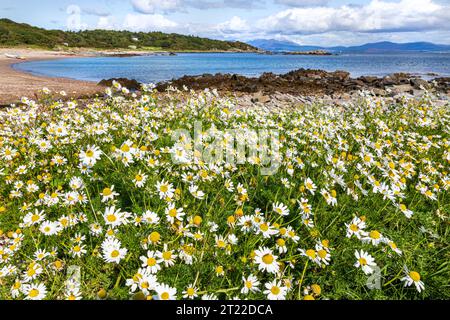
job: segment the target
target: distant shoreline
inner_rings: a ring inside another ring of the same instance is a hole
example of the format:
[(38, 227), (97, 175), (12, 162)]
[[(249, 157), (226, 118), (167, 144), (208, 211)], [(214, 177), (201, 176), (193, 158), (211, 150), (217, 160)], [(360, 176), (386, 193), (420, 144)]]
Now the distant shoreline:
[[(142, 51), (104, 50), (96, 51), (85, 49), (79, 49), (72, 51), (56, 51), (20, 48), (0, 48), (0, 86), (0, 105), (6, 105), (17, 102), (24, 96), (35, 99), (37, 93), (45, 87), (56, 93), (64, 90), (69, 98), (77, 98), (94, 96), (98, 94), (103, 94), (105, 87), (94, 81), (77, 80), (72, 78), (58, 77), (39, 75), (18, 69), (12, 66), (25, 62), (88, 57), (121, 57), (155, 55), (162, 54), (167, 56), (171, 53), (164, 51)], [(311, 81), (302, 80), (304, 84), (299, 84), (293, 89), (289, 89), (290, 86), (286, 86), (282, 77), (274, 75), (266, 85), (270, 92), (294, 92), (298, 90), (304, 94), (310, 91), (309, 87), (315, 93), (319, 92), (346, 91), (348, 87), (365, 89), (373, 87), (379, 92), (384, 91), (384, 86), (379, 81), (374, 87), (370, 82), (363, 84), (355, 79), (343, 79), (341, 84), (339, 79), (330, 81), (326, 79), (331, 73), (324, 72), (318, 79), (316, 74), (311, 75)], [(178, 78), (172, 82), (199, 89), (220, 87), (232, 92), (255, 92), (265, 88), (259, 88), (260, 80), (237, 75), (241, 84), (236, 87), (228, 77), (221, 78), (216, 76), (197, 75), (199, 76), (186, 76)], [(209, 52), (181, 52), (184, 53), (224, 53), (223, 51)], [(159, 82), (158, 86), (162, 88), (166, 82)], [(23, 57), (24, 60), (11, 58), (14, 56)], [(418, 78), (415, 74), (410, 74), (411, 77)], [(256, 86), (255, 90), (246, 88)], [(376, 78), (368, 76), (364, 79)], [(407, 90), (412, 92), (412, 88), (406, 88)], [(334, 84), (328, 88), (330, 82)], [(411, 80), (405, 80), (408, 84)], [(429, 74), (435, 76), (439, 74)], [(204, 83), (199, 85), (199, 81)], [(325, 89), (320, 89), (321, 85)], [(415, 90), (420, 89), (416, 86)], [(401, 85), (406, 83), (397, 83)]]

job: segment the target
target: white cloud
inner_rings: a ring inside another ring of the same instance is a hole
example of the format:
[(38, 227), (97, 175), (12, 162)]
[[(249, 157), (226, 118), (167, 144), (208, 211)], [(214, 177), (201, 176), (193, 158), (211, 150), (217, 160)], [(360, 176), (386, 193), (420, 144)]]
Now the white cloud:
[(450, 7), (435, 3), (431, 0), (402, 0), (398, 2), (391, 2), (379, 0), (372, 0), (369, 4), (362, 6), (323, 7), (303, 8), (294, 8), (285, 10), (260, 20), (256, 24), (256, 30), (270, 34), (317, 34), (329, 32), (345, 31), (373, 33), (374, 32), (407, 32), (423, 30), (450, 30)]
[(216, 28), (217, 29), (219, 33), (232, 34), (237, 33), (241, 33), (249, 30), (250, 28), (246, 20), (243, 19), (237, 16), (233, 16), (231, 19), (225, 22), (218, 24)]
[[(148, 0), (129, 0), (139, 5), (144, 13), (136, 12), (127, 14), (124, 19), (117, 16), (98, 17), (96, 28), (103, 29), (142, 31), (158, 31), (197, 35), (211, 38), (233, 40), (246, 40), (262, 38), (287, 39), (303, 44), (332, 45), (350, 45), (387, 40), (397, 42), (428, 41), (439, 43), (450, 43), (450, 0), (372, 0), (364, 5), (320, 6), (306, 6), (313, 0), (273, 0), (280, 2), (289, 2), (297, 7), (286, 8), (257, 20), (248, 19), (244, 11), (236, 11), (236, 15), (224, 22), (216, 21), (203, 22), (192, 19), (188, 22), (178, 22), (166, 13), (194, 8), (194, 1), (201, 10), (217, 9), (225, 5), (235, 7), (253, 4), (255, 0), (248, 0), (246, 5), (243, 0), (168, 0), (164, 1)], [(181, 4), (181, 8), (175, 8), (176, 4)], [(315, 0), (315, 4), (325, 1)], [(74, 29), (82, 29), (87, 27), (82, 26)]]
[(182, 0), (162, 0), (164, 1), (158, 0), (131, 0), (131, 3), (136, 12), (147, 14), (153, 14), (159, 12), (167, 13), (179, 10), (182, 6)]
[(117, 25), (116, 20), (114, 17), (110, 16), (104, 16), (106, 17), (100, 16), (102, 17), (99, 17), (96, 28), (98, 29), (107, 30), (113, 30), (117, 29)]
[(127, 14), (124, 21), (123, 26), (124, 29), (132, 31), (162, 31), (171, 32), (179, 25), (173, 21), (168, 19), (160, 14)]
[(91, 15), (102, 17), (106, 17), (111, 15), (111, 14), (107, 9), (99, 7), (83, 7), (82, 9), (82, 13), (86, 14)]

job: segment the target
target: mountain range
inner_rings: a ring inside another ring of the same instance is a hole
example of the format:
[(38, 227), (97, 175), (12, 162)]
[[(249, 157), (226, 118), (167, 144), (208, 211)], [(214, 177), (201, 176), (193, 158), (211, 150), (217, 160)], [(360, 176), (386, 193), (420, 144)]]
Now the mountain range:
[(334, 53), (376, 53), (399, 52), (450, 52), (450, 45), (434, 44), (435, 43), (425, 42), (397, 43), (387, 41), (372, 43), (356, 46), (342, 46), (326, 47), (322, 46), (300, 45), (294, 42), (288, 41), (283, 41), (271, 39), (259, 39), (255, 40), (249, 41), (247, 43), (262, 50), (277, 52), (288, 51), (302, 51), (325, 50)]

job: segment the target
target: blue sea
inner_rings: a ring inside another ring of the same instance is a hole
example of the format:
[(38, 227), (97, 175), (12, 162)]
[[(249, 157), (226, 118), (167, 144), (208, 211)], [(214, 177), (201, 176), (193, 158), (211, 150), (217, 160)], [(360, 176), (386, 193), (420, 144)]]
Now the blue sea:
[(382, 76), (396, 72), (406, 72), (421, 76), (427, 79), (434, 78), (433, 72), (439, 76), (450, 76), (450, 53), (418, 53), (396, 54), (346, 54), (330, 56), (267, 55), (252, 53), (184, 53), (173, 56), (104, 57), (76, 58), (27, 62), (13, 65), (17, 69), (39, 75), (70, 78), (82, 80), (99, 81), (103, 79), (122, 77), (133, 79), (145, 83), (165, 81), (181, 77), (185, 75), (193, 75), (223, 73), (239, 74), (247, 76), (258, 76), (265, 72), (271, 72), (280, 74), (301, 68), (321, 69), (329, 71), (342, 70), (350, 72), (353, 78), (364, 75)]

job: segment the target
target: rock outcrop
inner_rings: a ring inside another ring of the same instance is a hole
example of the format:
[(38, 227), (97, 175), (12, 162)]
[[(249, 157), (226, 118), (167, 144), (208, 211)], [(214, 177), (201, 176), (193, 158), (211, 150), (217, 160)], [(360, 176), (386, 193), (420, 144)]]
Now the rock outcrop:
[[(280, 75), (269, 72), (263, 74), (259, 77), (247, 77), (235, 74), (205, 74), (197, 76), (186, 76), (170, 81), (159, 83), (156, 87), (158, 91), (162, 92), (173, 86), (181, 90), (185, 87), (196, 90), (202, 90), (207, 88), (214, 89), (224, 92), (236, 92), (258, 94), (263, 97), (276, 93), (307, 96), (332, 95), (357, 92), (363, 90), (371, 91), (378, 96), (394, 96), (404, 94), (415, 94), (421, 92), (425, 89), (450, 95), (450, 78), (438, 78), (428, 81), (416, 76), (405, 73), (395, 73), (384, 77), (364, 76), (353, 78), (345, 71), (326, 72), (322, 70), (300, 69)], [(104, 80), (98, 84), (107, 86), (111, 85), (114, 79), (130, 90), (139, 90), (140, 84), (135, 80), (121, 78)]]
[(356, 78), (351, 78), (349, 73), (344, 71), (329, 72), (321, 70), (300, 69), (280, 75), (272, 73), (263, 73), (258, 79), (234, 74), (205, 74), (198, 76), (185, 76), (175, 80), (158, 84), (157, 89), (162, 92), (170, 86), (181, 89), (185, 86), (195, 90), (202, 90), (206, 88), (217, 89), (221, 91), (228, 91), (248, 93), (255, 93), (259, 92), (263, 95), (273, 94), (277, 92), (296, 95), (330, 95), (338, 93), (349, 93), (362, 90), (368, 90), (379, 96), (407, 93), (412, 94), (416, 91), (425, 89), (438, 91), (446, 94), (450, 94), (450, 78), (437, 78), (431, 81), (427, 81), (411, 74), (397, 73), (383, 77), (363, 76)]

